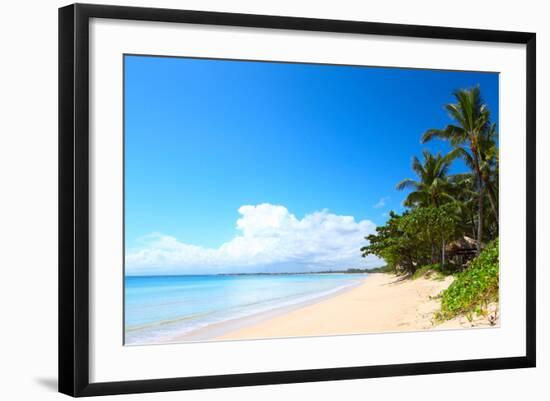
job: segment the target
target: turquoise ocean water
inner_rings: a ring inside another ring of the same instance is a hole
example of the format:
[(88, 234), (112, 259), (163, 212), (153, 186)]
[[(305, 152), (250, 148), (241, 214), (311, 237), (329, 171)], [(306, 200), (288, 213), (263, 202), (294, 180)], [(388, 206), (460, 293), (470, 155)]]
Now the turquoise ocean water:
[(206, 326), (248, 316), (282, 307), (287, 307), (320, 298), (357, 284), (366, 275), (358, 274), (284, 274), (280, 275), (211, 275), (177, 276), (130, 276), (125, 278), (125, 344), (151, 344), (171, 341), (176, 336), (180, 336)]

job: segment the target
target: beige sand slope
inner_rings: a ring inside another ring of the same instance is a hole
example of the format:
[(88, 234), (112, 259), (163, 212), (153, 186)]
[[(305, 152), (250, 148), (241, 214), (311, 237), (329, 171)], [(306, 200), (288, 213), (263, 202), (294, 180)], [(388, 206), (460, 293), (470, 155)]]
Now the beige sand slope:
[(412, 331), (437, 328), (444, 328), (448, 329), (477, 326), (488, 326), (488, 321), (480, 319), (472, 323), (463, 318), (454, 319), (439, 326), (434, 326), (433, 315), (439, 308), (439, 300), (432, 299), (452, 283), (452, 276), (440, 281), (422, 278), (415, 280), (406, 280), (387, 274), (370, 274), (360, 286), (330, 298), (289, 312), (256, 324), (227, 333), (217, 338), (228, 340), (279, 337), (330, 335), (398, 331)]

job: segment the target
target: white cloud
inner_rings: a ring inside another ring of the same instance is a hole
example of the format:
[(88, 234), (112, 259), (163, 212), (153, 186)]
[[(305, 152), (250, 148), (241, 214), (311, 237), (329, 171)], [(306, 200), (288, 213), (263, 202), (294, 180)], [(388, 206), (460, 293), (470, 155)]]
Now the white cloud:
[(375, 208), (381, 208), (385, 206), (386, 205), (386, 201), (389, 200), (389, 197), (381, 197), (378, 202), (374, 205), (372, 206)]
[(377, 257), (361, 258), (360, 248), (366, 244), (364, 237), (374, 232), (375, 224), (367, 220), (355, 221), (354, 217), (331, 214), (328, 210), (314, 212), (299, 219), (283, 206), (265, 203), (257, 205), (245, 205), (239, 208), (240, 217), (235, 224), (239, 234), (218, 248), (207, 248), (182, 242), (171, 236), (158, 233), (151, 234), (141, 239), (142, 246), (136, 249), (129, 250), (126, 256), (126, 267), (129, 274), (155, 274), (242, 272), (258, 272), (315, 271), (327, 269), (342, 269), (352, 267), (369, 267), (383, 264)]

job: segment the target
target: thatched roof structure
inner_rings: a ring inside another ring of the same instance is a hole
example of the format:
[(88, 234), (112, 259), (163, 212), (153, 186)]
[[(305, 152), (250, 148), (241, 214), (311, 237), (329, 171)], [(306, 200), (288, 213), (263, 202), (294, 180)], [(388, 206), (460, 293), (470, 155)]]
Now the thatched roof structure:
[(445, 250), (448, 254), (459, 253), (468, 253), (477, 250), (477, 243), (474, 239), (467, 236), (461, 238), (450, 243), (446, 245)]

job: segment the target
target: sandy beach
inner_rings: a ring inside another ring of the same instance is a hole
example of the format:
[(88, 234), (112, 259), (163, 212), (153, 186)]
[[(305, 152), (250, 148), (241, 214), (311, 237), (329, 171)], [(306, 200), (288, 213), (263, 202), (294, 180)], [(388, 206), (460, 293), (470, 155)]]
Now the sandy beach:
[(449, 276), (442, 280), (436, 280), (421, 278), (414, 280), (400, 278), (389, 274), (371, 274), (358, 286), (347, 291), (321, 301), (234, 331), (218, 336), (217, 340), (230, 340), (279, 337), (310, 336), (402, 331), (414, 331), (439, 328), (448, 329), (475, 327), (490, 327), (487, 319), (477, 319), (471, 322), (464, 318), (458, 318), (436, 325), (433, 318), (435, 313), (439, 308), (439, 300), (433, 298), (452, 283), (453, 278)]

